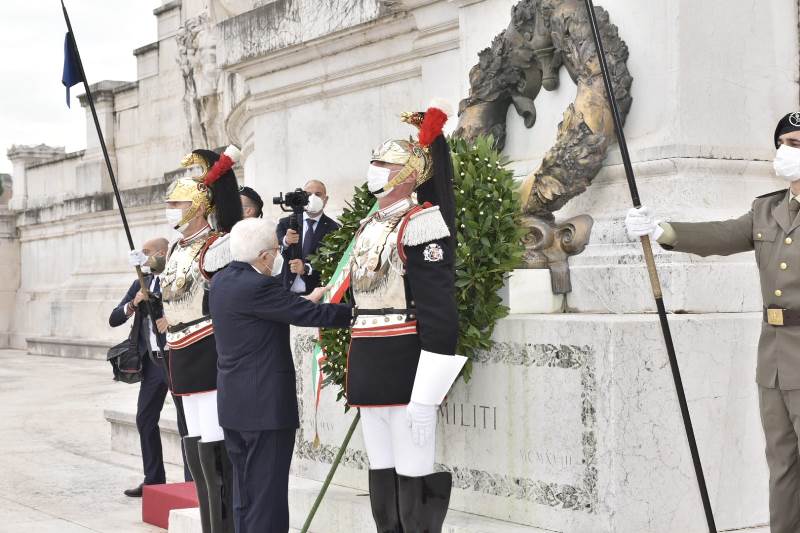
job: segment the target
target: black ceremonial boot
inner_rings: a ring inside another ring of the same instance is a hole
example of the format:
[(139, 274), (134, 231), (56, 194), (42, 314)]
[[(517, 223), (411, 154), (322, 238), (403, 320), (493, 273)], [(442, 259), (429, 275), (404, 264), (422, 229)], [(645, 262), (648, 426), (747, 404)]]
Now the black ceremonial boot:
[(403, 533), (398, 512), (397, 475), (394, 467), (385, 469), (369, 470), (369, 493), (373, 517), (376, 524), (378, 533)]
[(184, 437), (182, 440), (184, 447), (184, 451), (187, 465), (194, 480), (199, 503), (202, 531), (204, 533), (211, 533), (208, 496), (206, 483), (202, 468), (198, 450), (198, 444), (201, 437)]
[(448, 508), (452, 482), (452, 476), (447, 471), (420, 477), (409, 477), (398, 474), (398, 496), (400, 516), (404, 533), (441, 533), (443, 524)]
[(231, 463), (224, 445), (224, 441), (216, 441), (211, 443), (200, 442), (198, 446), (200, 459), (207, 486), (211, 527), (210, 533), (234, 533), (234, 523), (232, 497), (233, 489), (233, 476)]

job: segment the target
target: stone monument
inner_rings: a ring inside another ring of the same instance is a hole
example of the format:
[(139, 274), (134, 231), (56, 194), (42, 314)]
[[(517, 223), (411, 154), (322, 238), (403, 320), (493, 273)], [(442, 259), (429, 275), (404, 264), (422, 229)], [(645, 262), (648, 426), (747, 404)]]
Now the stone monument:
[[(158, 40), (137, 50), (137, 80), (105, 83), (102, 126), (113, 143), (113, 157), (135, 240), (167, 233), (160, 198), (191, 137), (213, 144), (230, 141), (242, 146), (244, 182), (267, 197), (316, 177), (327, 182), (334, 216), (365, 177), (365, 160), (377, 141), (408, 133), (396, 118), (401, 111), (420, 108), (435, 96), (455, 102), (475, 97), (469, 73), (478, 60), (521, 61), (525, 91), (500, 93), (524, 114), (495, 112), (505, 123), (504, 151), (526, 192), (528, 212), (557, 226), (538, 226), (551, 269), (568, 250), (549, 249), (582, 225), (563, 233), (558, 226), (586, 214), (594, 221), (583, 253), (570, 257), (569, 292), (553, 296), (550, 283), (528, 301), (549, 302), (538, 309), (520, 307), (518, 290), (508, 292), (513, 314), (497, 323), (494, 348), (478, 356), (470, 383), (458, 382), (440, 411), (438, 466), (455, 474), (451, 519), (470, 516), (486, 530), (547, 530), (574, 533), (692, 533), (705, 531), (705, 523), (639, 246), (625, 238), (622, 217), (629, 204), (624, 174), (605, 117), (590, 110), (597, 92), (580, 26), (582, 2), (549, 0), (171, 0), (156, 9)], [(632, 97), (625, 128), (642, 198), (666, 220), (701, 220), (739, 216), (754, 197), (781, 187), (771, 173), (772, 133), (777, 118), (799, 106), (797, 2), (697, 2), (604, 0), (600, 13), (617, 58), (620, 96)], [(10, 221), (0, 233), (0, 252), (19, 266), (20, 276), (4, 294), (13, 300), (8, 321), (0, 308), (0, 342), (51, 355), (101, 355), (116, 338), (104, 321), (133, 278), (125, 263), (126, 243), (96, 161), (96, 140), (87, 134), (87, 150), (15, 166)], [(718, 527), (736, 530), (767, 522), (767, 476), (754, 380), (755, 350), (760, 322), (760, 297), (753, 255), (702, 259), (655, 250), (681, 369)], [(322, 480), (353, 416), (325, 389), (316, 419), (322, 446), (314, 447), (314, 398), (310, 354), (314, 331), (297, 329), (293, 332), (302, 414), (292, 473), (302, 479)], [(366, 531), (354, 518), (368, 511), (364, 499), (352, 498), (352, 507), (323, 502), (329, 521), (315, 531)], [(366, 460), (357, 435), (333, 483), (361, 491), (366, 487)], [(590, 147), (583, 171), (558, 167), (573, 145), (565, 127), (582, 129), (581, 146)], [(522, 43), (523, 56), (480, 54), (502, 32), (502, 43)], [(304, 517), (294, 508), (291, 525), (299, 528)], [(474, 531), (465, 518), (456, 531)], [(47, 257), (59, 257), (61, 268), (53, 268)]]

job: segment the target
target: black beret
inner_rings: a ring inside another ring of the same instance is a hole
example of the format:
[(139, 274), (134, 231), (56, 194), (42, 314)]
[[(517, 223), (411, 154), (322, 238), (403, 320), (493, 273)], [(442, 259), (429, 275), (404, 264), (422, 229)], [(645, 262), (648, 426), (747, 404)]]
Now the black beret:
[(774, 134), (774, 139), (775, 147), (779, 148), (779, 137), (784, 134), (789, 132), (800, 131), (800, 112), (793, 112), (786, 115), (779, 121)]
[(248, 198), (256, 204), (260, 214), (263, 208), (264, 203), (259, 194), (253, 189), (246, 186), (242, 186), (239, 190), (240, 195), (246, 196)]

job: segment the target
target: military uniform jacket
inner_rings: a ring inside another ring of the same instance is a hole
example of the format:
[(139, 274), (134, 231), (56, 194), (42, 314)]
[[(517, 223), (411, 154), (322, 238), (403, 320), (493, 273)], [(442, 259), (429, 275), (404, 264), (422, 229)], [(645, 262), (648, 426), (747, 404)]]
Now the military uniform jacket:
[[(800, 216), (791, 221), (789, 210), (790, 194), (788, 190), (780, 190), (755, 199), (749, 212), (737, 219), (713, 222), (689, 223), (669, 222), (676, 235), (676, 241), (670, 245), (661, 244), (664, 248), (703, 256), (718, 255), (727, 255), (754, 250), (759, 273), (764, 308), (800, 310)], [(759, 343), (756, 380), (759, 385), (770, 388), (778, 387), (785, 390), (800, 389), (800, 326), (776, 326), (763, 321)]]
[(356, 237), (350, 264), (350, 287), (356, 307), (348, 358), (346, 390), (348, 403), (352, 406), (368, 407), (407, 404), (410, 400), (421, 350), (448, 355), (454, 355), (458, 337), (458, 320), (454, 284), (454, 252), (449, 231), (438, 208), (430, 205), (419, 206), (406, 199), (382, 209), (364, 221)]
[(213, 325), (208, 306), (209, 281), (212, 273), (224, 267), (230, 260), (228, 237), (214, 232), (207, 226), (192, 236), (182, 239), (171, 246), (164, 271), (161, 275), (162, 300), (164, 305), (164, 315), (169, 325), (167, 333), (167, 362), (169, 386), (174, 395), (183, 395), (216, 390), (217, 356)]

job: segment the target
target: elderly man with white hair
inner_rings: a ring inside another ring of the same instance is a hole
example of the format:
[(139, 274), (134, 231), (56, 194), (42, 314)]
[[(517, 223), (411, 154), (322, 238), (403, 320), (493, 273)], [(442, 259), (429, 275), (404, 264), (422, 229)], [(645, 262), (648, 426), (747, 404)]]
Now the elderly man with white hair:
[(217, 384), (219, 421), (224, 431), (225, 444), (234, 469), (234, 518), (237, 533), (286, 533), (289, 528), (288, 499), (288, 478), (296, 431), (299, 426), (295, 373), (289, 339), (289, 326), (326, 327), (349, 327), (353, 311), (348, 304), (317, 304), (326, 289), (321, 287), (303, 298), (284, 288), (281, 279), (271, 274), (278, 271), (281, 258), (274, 223), (257, 217), (238, 222), (231, 231), (230, 248), (234, 261), (212, 278), (209, 301), (211, 314), (214, 320), (218, 360)]

